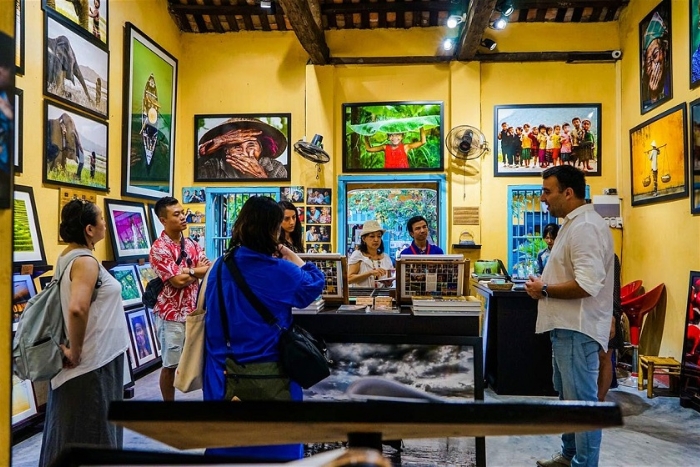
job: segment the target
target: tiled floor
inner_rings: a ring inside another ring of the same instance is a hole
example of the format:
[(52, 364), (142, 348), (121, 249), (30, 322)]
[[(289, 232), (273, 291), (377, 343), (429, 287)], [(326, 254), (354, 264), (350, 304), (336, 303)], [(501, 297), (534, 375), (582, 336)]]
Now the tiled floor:
[[(631, 386), (623, 386), (609, 393), (608, 400), (620, 404), (625, 418), (623, 427), (604, 430), (600, 466), (649, 466), (660, 467), (695, 466), (700, 465), (700, 413), (679, 407), (678, 398), (664, 397), (646, 398), (646, 391), (638, 391), (634, 382), (626, 381)], [(490, 437), (486, 439), (488, 465), (508, 467), (523, 466), (534, 466), (537, 459), (550, 457), (560, 448), (559, 436), (516, 436), (512, 437)], [(12, 467), (36, 467), (41, 439), (40, 433), (12, 447)], [(159, 400), (158, 377), (160, 372), (156, 371), (138, 380), (135, 389), (135, 398), (142, 400)], [(170, 447), (126, 430), (124, 449), (162, 451), (174, 451)], [(402, 465), (419, 466), (465, 466), (470, 464), (446, 460), (454, 458), (454, 448), (460, 444), (456, 442), (445, 446), (446, 457), (441, 460), (415, 459), (404, 459)], [(487, 389), (486, 398), (491, 401), (535, 400), (527, 397), (499, 396)], [(201, 391), (188, 394), (177, 394), (177, 400), (201, 400)]]

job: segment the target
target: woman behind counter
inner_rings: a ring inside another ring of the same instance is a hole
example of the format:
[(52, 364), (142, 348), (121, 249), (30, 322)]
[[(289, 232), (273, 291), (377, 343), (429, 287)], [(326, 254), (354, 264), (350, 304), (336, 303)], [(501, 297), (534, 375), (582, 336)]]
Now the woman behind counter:
[[(130, 344), (121, 295), (121, 284), (103, 268), (92, 254), (95, 244), (105, 238), (106, 225), (100, 208), (95, 204), (79, 200), (71, 200), (61, 210), (60, 236), (68, 245), (57, 259), (57, 270), (66, 267), (60, 285), (62, 311), (67, 328), (69, 347), (61, 346), (64, 353), (64, 367), (51, 381), (48, 398), (39, 466), (50, 465), (67, 444), (84, 444), (109, 448), (122, 449), (123, 429), (107, 421), (109, 403), (123, 399), (123, 378), (124, 354)], [(78, 257), (65, 266), (66, 254), (77, 249), (83, 250), (86, 256)]]
[[(249, 198), (243, 206), (233, 228), (230, 250), (211, 267), (205, 294), (206, 305), (205, 332), (206, 344), (203, 385), (203, 400), (302, 400), (302, 388), (284, 375), (279, 365), (278, 347), (281, 331), (277, 326), (268, 324), (250, 303), (223, 262), (234, 260), (250, 289), (278, 320), (279, 327), (286, 328), (292, 324), (292, 307), (305, 308), (321, 294), (325, 281), (324, 275), (312, 262), (306, 263), (290, 249), (279, 242), (279, 234), (284, 215), (282, 210), (275, 201), (268, 197), (259, 196)], [(206, 454), (262, 459), (269, 461), (287, 461), (302, 458), (303, 452), (301, 443), (288, 445), (209, 449)], [(222, 328), (221, 305), (228, 318), (228, 331), (232, 348), (227, 348)], [(251, 377), (250, 373), (263, 368), (265, 377)], [(226, 378), (226, 373), (245, 374), (246, 378)], [(218, 286), (220, 280), (225, 303), (220, 302)]]
[(382, 277), (386, 277), (389, 270), (393, 268), (393, 264), (388, 255), (384, 253), (384, 246), (382, 238), (385, 231), (377, 220), (369, 220), (363, 225), (361, 239), (361, 243), (358, 250), (354, 251), (348, 260), (348, 281), (351, 286), (358, 287), (375, 287), (375, 280)]
[(541, 275), (550, 255), (554, 242), (558, 234), (559, 229), (559, 225), (555, 223), (548, 223), (543, 230), (542, 237), (547, 245), (547, 248), (543, 249), (537, 254), (536, 265), (537, 268), (536, 273)]
[(302, 228), (301, 224), (298, 220), (297, 208), (290, 201), (281, 201), (277, 204), (283, 209), (284, 213), (279, 236), (279, 243), (289, 248), (295, 253), (302, 253), (305, 251), (302, 237)]

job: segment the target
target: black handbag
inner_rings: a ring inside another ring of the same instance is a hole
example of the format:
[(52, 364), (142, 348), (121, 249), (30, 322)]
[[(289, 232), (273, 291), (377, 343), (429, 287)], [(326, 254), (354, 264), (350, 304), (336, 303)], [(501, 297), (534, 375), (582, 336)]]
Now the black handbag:
[(282, 330), (279, 343), (280, 362), (284, 370), (290, 378), (306, 389), (316, 384), (330, 375), (329, 362), (325, 355), (326, 351), (325, 342), (315, 338), (309, 333), (298, 325), (293, 325), (288, 328), (283, 328), (279, 325), (277, 320), (263, 303), (255, 296), (238, 269), (235, 260), (235, 248), (223, 259), (238, 286), (250, 303), (267, 323), (277, 327)]

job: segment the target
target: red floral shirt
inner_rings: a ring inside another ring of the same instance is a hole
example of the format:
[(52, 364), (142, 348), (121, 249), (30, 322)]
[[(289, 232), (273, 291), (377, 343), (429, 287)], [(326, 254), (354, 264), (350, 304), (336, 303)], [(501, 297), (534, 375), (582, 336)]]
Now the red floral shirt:
[[(154, 308), (154, 313), (166, 321), (184, 322), (187, 315), (196, 309), (196, 302), (199, 285), (198, 281), (178, 290), (170, 284), (169, 279), (178, 274), (187, 273), (189, 268), (197, 267), (202, 250), (198, 244), (190, 239), (185, 239), (185, 250), (188, 258), (182, 260), (179, 265), (175, 263), (180, 255), (181, 243), (173, 241), (164, 230), (158, 239), (154, 242), (150, 251), (149, 260), (153, 269), (163, 281), (164, 285)], [(191, 259), (191, 267), (187, 263), (187, 259)]]

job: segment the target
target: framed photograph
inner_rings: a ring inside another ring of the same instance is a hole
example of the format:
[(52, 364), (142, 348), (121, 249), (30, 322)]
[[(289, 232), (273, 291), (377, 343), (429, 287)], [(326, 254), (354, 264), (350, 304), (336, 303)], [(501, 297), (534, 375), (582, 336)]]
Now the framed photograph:
[(49, 283), (53, 280), (53, 276), (54, 275), (51, 274), (47, 275), (41, 276), (37, 279), (39, 280), (40, 290), (44, 290)]
[(14, 135), (13, 145), (14, 158), (13, 156), (14, 164), (14, 169), (15, 173), (21, 173), (23, 169), (23, 92), (20, 88), (15, 88), (14, 105), (14, 110), (15, 114), (14, 121)]
[(158, 330), (156, 324), (155, 316), (152, 311), (147, 310), (146, 315), (151, 327), (153, 333), (154, 341), (154, 345), (156, 356), (159, 357), (162, 355), (160, 342), (158, 335)]
[(12, 427), (17, 426), (38, 413), (34, 389), (31, 380), (22, 380), (13, 374), (12, 377)]
[(284, 187), (280, 188), (280, 201), (288, 201), (297, 204), (304, 204), (304, 186), (292, 186), (290, 187)]
[(32, 187), (15, 185), (14, 190), (13, 244), (13, 262), (15, 265), (20, 264), (30, 264), (35, 266), (46, 265), (46, 257)]
[(128, 307), (136, 305), (141, 305), (142, 292), (140, 284), (140, 279), (133, 264), (129, 264), (125, 265), (119, 265), (112, 268), (109, 271), (117, 280), (121, 284), (122, 288), (121, 295), (124, 307)]
[(181, 200), (182, 204), (205, 203), (206, 201), (205, 189), (198, 187), (182, 187), (182, 196)]
[[(321, 296), (330, 304), (339, 304), (348, 303), (347, 261), (347, 256), (337, 253), (327, 254), (330, 253), (322, 248), (323, 245), (316, 245), (321, 247), (318, 252), (314, 246), (314, 252), (299, 254), (300, 258), (308, 262), (312, 262), (325, 274), (325, 285)], [(328, 246), (330, 251), (330, 244)]]
[(641, 113), (644, 114), (664, 103), (672, 98), (672, 45), (671, 22), (671, 0), (663, 0), (639, 23), (640, 65), (640, 79)]
[[(12, 36), (0, 31), (0, 57), (2, 57), (2, 64), (0, 67), (5, 78), (0, 86), (0, 103), (5, 107), (13, 108), (15, 98), (11, 97), (15, 82), (13, 70), (13, 61), (15, 42)], [(0, 209), (6, 209), (10, 208), (13, 180), (13, 164), (10, 157), (2, 157), (0, 160)], [(14, 126), (17, 119), (16, 114), (14, 118), (8, 118), (4, 112), (0, 112), (0, 131), (5, 135), (9, 135), (0, 140), (0, 154), (13, 154), (13, 144)]]
[(700, 271), (691, 271), (690, 275), (686, 319), (684, 330), (680, 385), (681, 390), (680, 397), (680, 404), (684, 407), (691, 407), (700, 412)]
[(690, 162), (692, 182), (691, 203), (691, 214), (700, 214), (700, 99), (697, 99), (690, 103), (691, 123), (691, 143), (692, 141), (691, 154), (692, 158)]
[(135, 265), (136, 272), (141, 286), (142, 293), (144, 292), (149, 281), (158, 277), (156, 273), (151, 266), (149, 262), (144, 263)]
[(108, 124), (87, 114), (80, 113), (65, 106), (45, 100), (45, 137), (43, 165), (43, 183), (70, 186), (105, 192), (109, 191), (108, 182)]
[(191, 225), (192, 223), (197, 224), (205, 223), (205, 213), (199, 210), (194, 210), (187, 208), (185, 212), (186, 222)]
[(30, 298), (36, 295), (35, 285), (31, 275), (25, 274), (15, 274), (13, 277), (12, 313), (12, 332), (16, 331), (18, 326), (19, 320)]
[(443, 153), (443, 102), (397, 102), (353, 103), (343, 104), (342, 110), (343, 126), (343, 172), (405, 172), (409, 171), (438, 172), (442, 171), (444, 166)]
[(147, 203), (150, 220), (149, 230), (151, 237), (152, 242), (156, 240), (161, 234), (164, 229), (164, 227), (157, 215), (155, 211), (155, 203)]
[(291, 160), (289, 148), (289, 141), (291, 137), (291, 113), (269, 114), (195, 115), (194, 119), (196, 144), (194, 181), (259, 181), (263, 179), (289, 181), (291, 177)]
[(105, 211), (110, 229), (110, 234), (115, 261), (120, 262), (127, 260), (147, 259), (150, 251), (151, 243), (148, 231), (145, 208), (142, 203), (111, 199), (105, 199)]
[(396, 262), (396, 288), (397, 304), (406, 303), (411, 303), (411, 296), (429, 296), (433, 295), (450, 296), (460, 296), (465, 295), (468, 289), (469, 271), (469, 260), (465, 260), (462, 254), (456, 255), (402, 255)]
[(173, 196), (174, 159), (175, 151), (175, 117), (178, 63), (177, 59), (157, 44), (132, 24), (127, 22), (125, 26), (124, 101), (124, 121), (122, 169), (122, 195), (127, 196), (158, 199), (166, 195)]
[(494, 107), (494, 140), (494, 176), (539, 176), (547, 167), (564, 164), (573, 165), (585, 171), (588, 176), (601, 175), (601, 104), (561, 104), (499, 105)]
[(149, 362), (157, 358), (154, 343), (154, 339), (150, 322), (146, 315), (147, 313), (146, 308), (140, 308), (126, 312), (127, 321), (134, 350), (136, 359), (137, 367)]
[(690, 85), (691, 89), (700, 85), (700, 4), (700, 0), (689, 0), (689, 4), (690, 12), (689, 16), (690, 20), (689, 30), (690, 50)]
[(108, 3), (112, 0), (83, 0), (78, 2), (71, 0), (42, 0), (42, 6), (45, 11), (56, 14), (69, 22), (84, 36), (106, 49), (108, 42)]
[(190, 225), (188, 228), (188, 235), (194, 242), (198, 243), (202, 250), (205, 250), (206, 246), (206, 240), (205, 225)]
[(124, 355), (123, 376), (123, 384), (125, 389), (133, 387), (135, 385), (132, 368), (131, 358), (132, 353), (129, 347), (128, 350)]
[(321, 253), (331, 253), (332, 251), (330, 243), (306, 243), (306, 251), (308, 254)]
[(630, 172), (631, 176), (632, 206), (654, 203), (688, 196), (688, 176), (686, 103), (682, 103), (630, 130), (631, 165)]
[(331, 205), (332, 199), (332, 188), (307, 188), (307, 204), (312, 205)]
[(63, 17), (49, 12), (45, 15), (45, 25), (46, 31), (44, 49), (44, 94), (57, 100), (71, 105), (104, 119), (108, 118), (109, 114), (108, 104), (109, 52), (79, 34), (73, 25), (67, 23)]
[(20, 75), (24, 75), (25, 49), (25, 0), (15, 0), (15, 72)]

